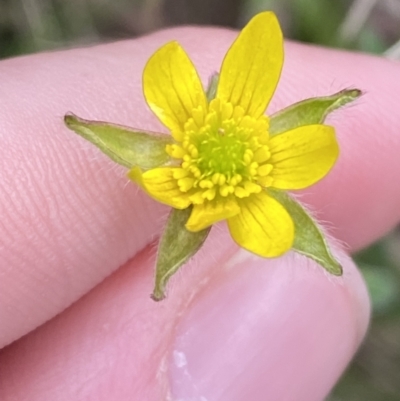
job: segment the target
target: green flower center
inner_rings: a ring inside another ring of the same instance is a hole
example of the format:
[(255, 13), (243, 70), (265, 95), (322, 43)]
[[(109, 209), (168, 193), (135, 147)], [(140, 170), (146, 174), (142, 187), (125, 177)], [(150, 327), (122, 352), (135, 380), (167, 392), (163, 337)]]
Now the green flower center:
[(237, 174), (241, 174), (245, 173), (243, 160), (246, 149), (246, 145), (245, 141), (241, 140), (239, 133), (240, 129), (237, 129), (232, 122), (228, 120), (223, 122), (221, 127), (216, 129), (208, 126), (203, 127), (200, 131), (204, 131), (197, 140), (196, 146), (198, 150), (199, 156), (197, 160), (197, 164), (201, 172), (208, 174), (215, 173), (219, 173), (228, 177)]
[(167, 152), (173, 157), (181, 160), (180, 168), (176, 169), (174, 176), (182, 193), (191, 191), (191, 199), (194, 204), (200, 204), (206, 200), (212, 200), (219, 196), (225, 197), (233, 195), (239, 198), (247, 197), (254, 193), (259, 193), (263, 187), (271, 185), (272, 180), (269, 175), (272, 169), (272, 165), (267, 163), (270, 156), (268, 145), (268, 119), (264, 116), (258, 119), (244, 115), (243, 109), (239, 106), (234, 107), (229, 103), (222, 103), (219, 99), (215, 99), (210, 104), (207, 115), (201, 110), (193, 110), (193, 116), (186, 124), (181, 144), (167, 146)]

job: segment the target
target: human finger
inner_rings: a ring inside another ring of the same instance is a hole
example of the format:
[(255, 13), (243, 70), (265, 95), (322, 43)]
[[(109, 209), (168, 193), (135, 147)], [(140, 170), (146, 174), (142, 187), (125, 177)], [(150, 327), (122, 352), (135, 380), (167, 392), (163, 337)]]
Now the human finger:
[[(141, 92), (141, 73), (146, 60), (157, 47), (171, 39), (179, 39), (197, 65), (204, 83), (213, 71), (218, 69), (224, 53), (234, 37), (234, 33), (224, 30), (188, 28), (167, 31), (136, 40), (84, 49), (39, 55), (4, 61), (0, 66), (0, 78), (3, 83), (1, 117), (1, 177), (3, 201), (0, 205), (2, 258), (0, 290), (0, 320), (2, 324), (0, 344), (4, 345), (23, 335), (60, 312), (128, 260), (159, 235), (166, 209), (146, 199), (125, 177), (125, 171), (110, 161), (89, 144), (76, 137), (62, 125), (62, 116), (68, 110), (88, 118), (101, 119), (151, 130), (164, 130), (146, 107)], [(326, 179), (307, 192), (306, 202), (318, 208), (320, 220), (329, 221), (338, 237), (353, 249), (366, 244), (394, 225), (399, 217), (400, 187), (393, 184), (400, 171), (398, 131), (399, 122), (393, 117), (400, 83), (392, 78), (398, 74), (399, 64), (374, 57), (326, 50), (289, 43), (286, 47), (286, 62), (280, 86), (270, 110), (307, 96), (327, 94), (353, 84), (368, 93), (355, 107), (342, 110), (337, 115), (335, 123), (342, 152), (338, 165)]]
[(154, 262), (154, 249), (147, 247), (124, 266), (59, 316), (0, 352), (0, 400), (52, 401), (56, 399), (92, 400), (187, 400), (232, 401), (276, 399), (299, 401), (320, 401), (326, 396), (355, 352), (365, 333), (369, 312), (368, 294), (359, 273), (349, 258), (339, 255), (344, 267), (345, 277), (331, 278), (317, 265), (304, 257), (290, 253), (279, 259), (264, 260), (241, 250), (232, 252), (230, 240), (215, 229), (208, 244), (185, 268), (185, 272), (173, 278), (170, 296), (160, 304), (148, 299), (148, 289), (152, 282), (151, 268)]

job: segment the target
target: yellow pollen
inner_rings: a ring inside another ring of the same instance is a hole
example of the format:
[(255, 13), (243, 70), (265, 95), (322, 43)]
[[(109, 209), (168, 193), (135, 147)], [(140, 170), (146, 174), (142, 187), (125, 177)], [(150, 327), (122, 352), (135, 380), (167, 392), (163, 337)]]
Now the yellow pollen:
[(238, 198), (242, 198), (247, 197), (249, 196), (249, 192), (247, 191), (243, 188), (239, 186), (237, 186), (234, 193)]
[(188, 170), (193, 174), (195, 178), (200, 178), (201, 176), (201, 171), (195, 166), (193, 165), (189, 167)]
[(244, 188), (250, 193), (257, 193), (261, 192), (262, 189), (261, 186), (255, 183), (248, 181), (247, 180), (244, 184)]
[(212, 188), (214, 186), (213, 182), (209, 180), (204, 180), (204, 179), (199, 182), (199, 184), (200, 188), (204, 188), (202, 189), (208, 188)]
[(230, 194), (234, 193), (234, 189), (235, 190), (233, 186), (224, 184), (225, 185), (220, 186), (219, 191), (220, 195), (224, 197), (226, 197)]
[(186, 151), (181, 146), (174, 144), (172, 145), (167, 145), (167, 146), (166, 150), (169, 155), (174, 158), (181, 159), (186, 155)]
[(255, 176), (257, 174), (258, 164), (257, 162), (252, 162), (250, 166), (250, 170), (249, 168), (250, 174), (251, 176)]
[(246, 165), (248, 165), (252, 162), (253, 158), (253, 151), (252, 153), (251, 149), (246, 149), (246, 151), (245, 151), (243, 159)]
[(259, 176), (266, 176), (272, 171), (273, 167), (271, 164), (265, 164), (261, 166), (259, 166), (257, 171)]
[(233, 186), (235, 186), (242, 181), (242, 176), (238, 174), (237, 174), (229, 180), (229, 184)]
[(202, 197), (205, 199), (211, 200), (210, 201), (214, 199), (216, 194), (216, 190), (215, 188), (211, 188), (202, 193)]
[(192, 178), (188, 177), (184, 178), (182, 178), (178, 180), (178, 185), (180, 189), (182, 192), (186, 192), (190, 190), (195, 182), (196, 181)]

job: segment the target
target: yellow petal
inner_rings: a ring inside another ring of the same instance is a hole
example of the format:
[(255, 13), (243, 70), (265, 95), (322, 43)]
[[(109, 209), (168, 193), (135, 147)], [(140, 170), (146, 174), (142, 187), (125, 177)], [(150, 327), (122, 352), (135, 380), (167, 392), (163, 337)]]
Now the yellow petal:
[(216, 97), (224, 101), (232, 103), (234, 106), (239, 105), (244, 109), (246, 114), (257, 118), (263, 114), (276, 88), (280, 75), (283, 63), (283, 39), (279, 23), (274, 13), (270, 12), (263, 12), (255, 16), (243, 29), (227, 53), (222, 64), (220, 78)]
[(181, 131), (185, 123), (192, 114), (192, 110), (197, 107), (201, 107), (205, 111), (207, 105), (206, 98), (201, 81), (193, 64), (181, 46), (176, 42), (170, 42), (165, 45), (155, 52), (148, 61), (144, 69), (143, 76), (143, 85), (144, 95), (149, 106), (161, 121), (165, 125), (173, 131)]
[(224, 198), (220, 197), (211, 201), (206, 201), (200, 205), (194, 205), (192, 212), (188, 221), (186, 224), (186, 228), (190, 231), (199, 231), (217, 222), (231, 217), (239, 213), (240, 209), (235, 199), (233, 198)]
[(166, 167), (149, 170), (143, 173), (137, 166), (129, 171), (128, 176), (130, 179), (138, 183), (151, 197), (160, 202), (168, 205), (177, 209), (186, 209), (191, 203), (187, 194), (181, 191), (178, 186), (177, 180), (173, 178), (173, 173), (177, 168)]
[(334, 128), (326, 125), (311, 125), (300, 127), (272, 137), (269, 144), (271, 153), (271, 157), (268, 162), (274, 166), (270, 176), (273, 178), (272, 187), (283, 189), (301, 189), (310, 186), (325, 176), (333, 166), (339, 155), (339, 148), (336, 140)]
[(281, 255), (290, 249), (293, 243), (294, 237), (294, 225), (290, 216), (283, 206), (265, 192), (262, 192), (239, 201), (239, 205), (241, 209), (240, 213), (228, 220), (230, 232), (234, 240), (242, 247), (258, 255), (265, 257), (276, 257)]

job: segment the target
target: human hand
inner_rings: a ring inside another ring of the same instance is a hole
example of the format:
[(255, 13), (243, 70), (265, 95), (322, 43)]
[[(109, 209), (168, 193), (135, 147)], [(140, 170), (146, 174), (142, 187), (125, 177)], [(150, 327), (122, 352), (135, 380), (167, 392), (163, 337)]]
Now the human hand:
[[(204, 82), (218, 67), (235, 34), (221, 29), (185, 28), (166, 31), (137, 40), (91, 48), (17, 58), (0, 63), (1, 100), (0, 115), (1, 160), (0, 249), (0, 347), (12, 343), (0, 353), (0, 400), (91, 400), (163, 400), (167, 399), (196, 401), (321, 400), (327, 394), (351, 358), (366, 332), (369, 310), (368, 298), (361, 278), (350, 259), (337, 249), (344, 266), (343, 278), (333, 278), (308, 259), (292, 254), (272, 261), (254, 257), (237, 248), (222, 225), (215, 227), (200, 253), (172, 279), (168, 298), (159, 304), (151, 300), (155, 251), (152, 242), (158, 237), (168, 209), (154, 203), (125, 178), (124, 171), (91, 145), (66, 130), (61, 119), (70, 110), (81, 116), (157, 131), (163, 129), (146, 107), (141, 91), (141, 74), (146, 60), (161, 44), (177, 38), (194, 61)], [(352, 252), (376, 239), (399, 221), (400, 140), (398, 134), (400, 123), (395, 115), (400, 89), (400, 64), (373, 57), (287, 43), (284, 71), (269, 113), (304, 98), (330, 94), (349, 86), (362, 89), (367, 94), (354, 105), (332, 116), (341, 148), (340, 160), (329, 176), (302, 195), (303, 201), (318, 211), (319, 220), (328, 222), (332, 233)]]

